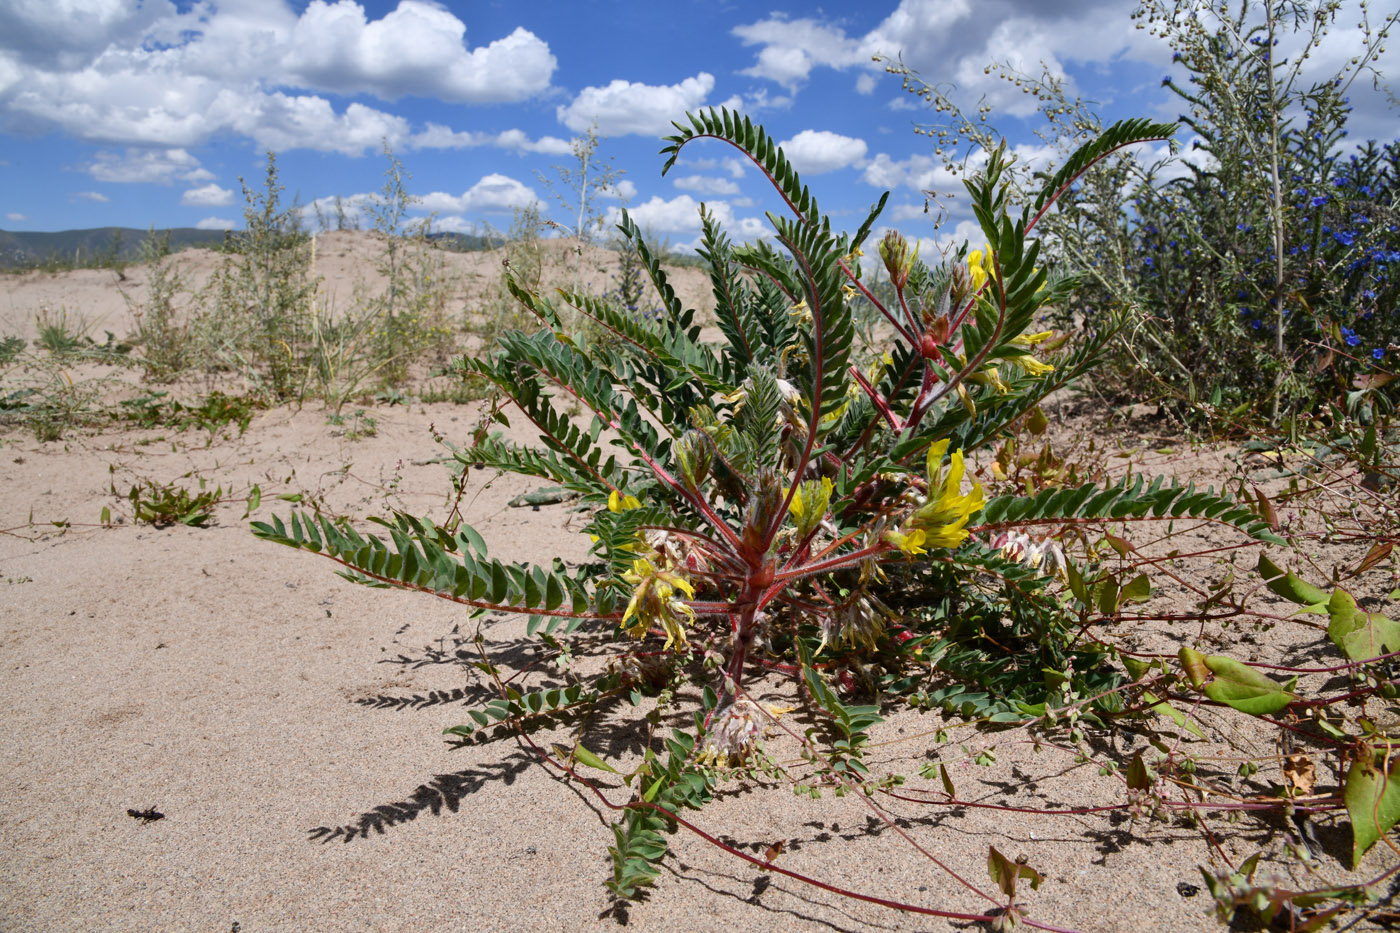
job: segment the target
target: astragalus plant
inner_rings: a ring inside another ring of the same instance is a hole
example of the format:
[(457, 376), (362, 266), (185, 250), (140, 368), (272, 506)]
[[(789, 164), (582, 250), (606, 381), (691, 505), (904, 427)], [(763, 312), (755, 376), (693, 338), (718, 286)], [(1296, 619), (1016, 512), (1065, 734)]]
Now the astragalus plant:
[[(689, 117), (664, 148), (668, 170), (686, 147), (706, 139), (736, 147), (771, 181), (784, 210), (769, 215), (773, 238), (735, 246), (707, 213), (701, 238), (716, 301), (718, 342), (702, 342), (696, 313), (682, 306), (635, 224), (624, 214), (619, 228), (634, 244), (662, 303), (662, 314), (641, 318), (602, 298), (566, 291), (548, 297), (512, 283), (515, 296), (540, 323), (532, 332), (505, 332), (487, 357), (458, 359), (457, 371), (486, 379), (500, 391), (495, 419), (524, 419), (539, 432), (539, 444), (520, 447), (484, 430), (455, 452), (458, 462), (529, 476), (579, 495), (594, 558), (583, 566), (506, 564), (488, 557), (482, 534), (466, 525), (398, 514), (381, 521), (380, 538), (307, 512), (254, 526), (261, 537), (329, 557), (354, 581), (436, 594), (472, 611), (528, 614), (527, 632), (562, 657), (583, 637), (608, 644), (612, 661), (592, 676), (541, 669), (509, 678), (480, 642), (482, 669), (499, 694), (451, 733), (469, 741), (518, 736), (546, 765), (584, 783), (617, 812), (610, 889), (630, 898), (655, 879), (671, 833), (711, 799), (719, 781), (764, 772), (809, 795), (882, 792), (903, 779), (869, 772), (864, 753), (885, 701), (934, 706), (1004, 722), (1053, 716), (1071, 680), (1082, 698), (1119, 683), (1096, 644), (1076, 637), (1079, 610), (1057, 580), (1087, 584), (1055, 536), (1104, 520), (1201, 516), (1268, 539), (1267, 525), (1222, 497), (1161, 481), (1054, 487), (991, 499), (969, 476), (971, 455), (1023, 420), (1043, 418), (1038, 402), (1094, 365), (1110, 337), (1110, 327), (1048, 359), (1049, 334), (1030, 332), (1039, 310), (1070, 295), (1076, 283), (1039, 267), (1035, 223), (1083, 172), (1117, 148), (1170, 135), (1174, 127), (1138, 121), (1119, 123), (1079, 149), (1021, 212), (1009, 213), (1003, 148), (989, 153), (985, 173), (966, 184), (986, 242), (983, 249), (930, 264), (896, 231), (871, 240), (885, 197), (854, 233), (836, 232), (773, 141), (745, 118), (713, 110)], [(596, 709), (631, 699), (649, 740), (633, 760), (604, 760)], [(856, 358), (852, 309), (866, 300), (876, 303), (888, 338), (874, 359)], [(1015, 880), (1036, 874), (993, 855), (993, 875), (1007, 899), (979, 917), (1014, 915)], [(581, 314), (616, 337), (581, 348), (563, 334), (566, 315)], [(894, 299), (881, 304), (862, 282), (863, 255), (887, 269)], [(532, 732), (571, 721), (570, 746), (530, 738)], [(1118, 582), (1094, 577), (1101, 605), (1120, 605)], [(793, 709), (759, 702), (751, 690), (759, 683)], [(784, 761), (764, 751), (765, 741), (792, 743)]]

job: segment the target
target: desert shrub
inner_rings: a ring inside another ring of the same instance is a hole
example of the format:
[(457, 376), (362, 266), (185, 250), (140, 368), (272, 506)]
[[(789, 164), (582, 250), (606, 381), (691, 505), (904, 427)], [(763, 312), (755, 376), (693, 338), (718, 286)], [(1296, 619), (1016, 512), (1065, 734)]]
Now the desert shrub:
[[(592, 558), (581, 566), (506, 563), (489, 557), (484, 537), (454, 513), (441, 521), (398, 513), (378, 521), (383, 538), (314, 511), (254, 524), (259, 537), (333, 559), (352, 582), (436, 594), (473, 614), (515, 613), (566, 679), (533, 662), (514, 672), (479, 630), (462, 642), (495, 699), (467, 710), (470, 721), (446, 731), (464, 744), (516, 736), (543, 764), (594, 793), (614, 813), (610, 891), (633, 899), (657, 879), (669, 835), (684, 828), (757, 867), (859, 898), (862, 893), (805, 876), (698, 830), (687, 812), (707, 806), (725, 781), (776, 781), (807, 797), (858, 793), (874, 819), (895, 828), (884, 799), (966, 806), (941, 764), (907, 775), (872, 770), (865, 755), (890, 707), (929, 709), (1055, 744), (1124, 783), (1124, 811), (1144, 818), (1176, 812), (1203, 823), (1221, 812), (1292, 812), (1292, 797), (1243, 806), (1240, 789), (1184, 743), (1205, 734), (1195, 720), (1214, 712), (1257, 719), (1313, 706), (1290, 684), (1231, 657), (1200, 652), (1206, 620), (1254, 620), (1229, 588), (1190, 585), (1200, 603), (1186, 612), (1147, 615), (1161, 580), (1182, 581), (1183, 526), (1220, 528), (1247, 543), (1286, 543), (1268, 498), (1251, 496), (1246, 507), (1218, 492), (1142, 476), (1092, 481), (1048, 457), (1023, 462), (1002, 445), (991, 492), (967, 478), (969, 459), (1023, 427), (1044, 429), (1040, 401), (1103, 359), (1118, 322), (1075, 337), (1051, 359), (1051, 334), (1029, 330), (1046, 306), (1067, 302), (1083, 281), (1041, 269), (1036, 224), (1087, 170), (1123, 147), (1170, 135), (1174, 126), (1132, 121), (1114, 125), (1073, 153), (1018, 213), (1010, 209), (1005, 147), (989, 151), (984, 170), (966, 183), (987, 247), (930, 264), (896, 231), (868, 243), (887, 194), (854, 233), (836, 232), (764, 130), (723, 110), (691, 116), (667, 142), (668, 170), (684, 148), (707, 138), (738, 148), (771, 182), (788, 213), (772, 216), (774, 241), (734, 246), (709, 214), (702, 217), (702, 250), (716, 293), (720, 345), (699, 344), (694, 310), (684, 308), (628, 215), (620, 220), (664, 306), (652, 320), (605, 298), (565, 290), (561, 302), (618, 339), (581, 345), (561, 333), (565, 308), (512, 277), (506, 283), (539, 326), (500, 334), (490, 356), (457, 360), (458, 372), (489, 381), (514, 408), (490, 404), (481, 427), (456, 454), (459, 491), (471, 465), (532, 477), (570, 494), (585, 511)], [(1260, 560), (1260, 574), (1282, 598), (1328, 603), (1346, 669), (1375, 679), (1345, 695), (1358, 701), (1392, 688), (1385, 658), (1395, 626)], [(1388, 737), (1338, 717), (1328, 748), (1342, 764), (1359, 857), (1400, 815), (1363, 803), (1388, 795)], [(1315, 896), (1256, 878), (1257, 858), (1207, 874), (1223, 916), (1244, 904), (1270, 917), (1335, 897), (1361, 899), (1362, 884)], [(1026, 916), (1017, 880), (1039, 886), (1041, 874), (990, 849), (987, 861), (999, 897), (936, 865), (989, 902), (979, 914), (876, 899), (894, 909), (1008, 925)], [(1098, 635), (1114, 622), (1152, 618), (1187, 623), (1200, 638), (1177, 652), (1148, 654)], [(1146, 731), (1156, 744), (1121, 763), (1086, 741), (1086, 728)], [(859, 357), (851, 306), (862, 299), (878, 307), (891, 336), (873, 357)], [(514, 445), (487, 429), (519, 416), (540, 430), (538, 446)], [(640, 730), (645, 747), (629, 760), (603, 758), (614, 729)], [(867, 289), (860, 256), (875, 250), (888, 276), (888, 301)], [(584, 665), (574, 655), (585, 639), (607, 662)]]
[(230, 233), (226, 241), (225, 258), (210, 284), (205, 312), (198, 317), (196, 338), (207, 348), (212, 362), (240, 374), (276, 400), (298, 400), (304, 393), (307, 373), (303, 350), (311, 321), (315, 287), (311, 265), (311, 240), (302, 228), (299, 207), (282, 205), (275, 153), (268, 152), (263, 190), (254, 190), (241, 180), (244, 198), (244, 229)]
[(452, 292), (443, 261), (428, 237), (432, 218), (410, 223), (407, 214), (418, 199), (408, 193), (406, 183), (411, 177), (386, 144), (384, 153), (389, 163), (381, 192), (366, 207), (383, 247), (377, 267), (385, 282), (377, 295), (363, 297), (366, 312), (378, 318), (377, 354), (382, 363), (381, 381), (390, 385), (401, 384), (407, 377), (408, 364), (433, 351), (444, 352), (452, 346), (447, 307)]
[[(1168, 399), (1175, 409), (1194, 418), (1212, 411), (1255, 412), (1273, 425), (1317, 412), (1356, 387), (1356, 378), (1393, 367), (1400, 342), (1400, 298), (1393, 265), (1400, 260), (1400, 218), (1395, 211), (1396, 143), (1367, 143), (1348, 153), (1344, 144), (1351, 86), (1371, 69), (1397, 14), (1372, 27), (1362, 11), (1363, 40), (1354, 57), (1321, 81), (1306, 80), (1303, 67), (1339, 16), (1352, 16), (1339, 1), (1304, 5), (1274, 0), (1212, 5), (1193, 0), (1148, 0), (1134, 13), (1140, 25), (1171, 45), (1176, 72), (1161, 83), (1185, 111), (1179, 120), (1196, 138), (1180, 160), (1155, 160), (1150, 152), (1125, 152), (1100, 164), (1063, 197), (1060, 211), (1044, 225), (1048, 259), (1087, 278), (1074, 301), (1056, 310), (1060, 325), (1095, 327), (1099, 317), (1127, 307), (1134, 318), (1096, 384), (1119, 397)], [(992, 64), (1005, 79), (1037, 97), (1046, 120), (1040, 134), (1062, 151), (1102, 126), (1093, 105), (1066, 96), (1062, 83), (1049, 73), (1034, 77)], [(932, 86), (897, 64), (907, 88), (948, 118), (924, 128), (941, 156), (952, 161), (993, 136), (987, 106), (968, 116), (952, 98), (952, 88)], [(1275, 53), (1286, 38), (1296, 49), (1290, 58)], [(1026, 171), (1021, 193), (1034, 183)]]
[[(141, 347), (140, 361), (149, 378), (159, 381), (170, 380), (196, 364), (199, 350), (191, 338), (191, 323), (188, 318), (193, 305), (186, 280), (171, 258), (169, 230), (159, 233), (152, 228), (141, 244), (138, 261), (146, 267), (146, 298), (139, 304), (123, 291), (123, 297), (136, 324), (135, 342)], [(181, 307), (181, 295), (187, 299)]]

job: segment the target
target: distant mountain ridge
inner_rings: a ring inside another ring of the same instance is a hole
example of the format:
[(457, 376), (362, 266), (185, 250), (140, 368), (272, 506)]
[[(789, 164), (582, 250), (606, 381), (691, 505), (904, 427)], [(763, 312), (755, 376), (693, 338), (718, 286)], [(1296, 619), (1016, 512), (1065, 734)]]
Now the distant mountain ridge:
[[(96, 228), (51, 232), (0, 231), (0, 269), (105, 267), (140, 260), (141, 245), (152, 231), (143, 229), (110, 226)], [(158, 236), (169, 235), (169, 250), (174, 252), (193, 247), (217, 248), (225, 242), (226, 231), (191, 228), (171, 228), (153, 231)], [(429, 239), (442, 248), (458, 251), (472, 251), (489, 249), (498, 244), (484, 236), (451, 232), (429, 234)]]
[[(0, 231), (0, 268), (34, 267), (52, 265), (83, 267), (98, 267), (119, 262), (130, 262), (139, 258), (141, 245), (151, 231), (143, 229), (110, 226), (96, 228), (51, 232)], [(172, 228), (154, 231), (158, 235), (169, 234), (171, 251), (199, 246), (212, 247), (224, 243), (225, 231), (190, 228)]]

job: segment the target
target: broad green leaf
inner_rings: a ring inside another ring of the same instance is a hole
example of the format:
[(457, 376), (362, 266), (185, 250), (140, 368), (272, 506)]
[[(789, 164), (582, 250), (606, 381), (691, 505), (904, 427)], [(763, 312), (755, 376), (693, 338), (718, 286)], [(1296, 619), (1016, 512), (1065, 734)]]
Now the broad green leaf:
[(1140, 749), (1133, 758), (1127, 770), (1126, 779), (1128, 788), (1136, 790), (1150, 790), (1152, 783), (1152, 777), (1142, 757), (1142, 752)]
[(1358, 869), (1362, 858), (1373, 845), (1400, 820), (1400, 781), (1395, 780), (1394, 764), (1388, 773), (1375, 764), (1374, 755), (1368, 750), (1349, 768), (1344, 785), (1344, 800), (1353, 827), (1353, 870)]
[(1072, 561), (1066, 561), (1066, 574), (1071, 591), (1079, 602), (1087, 606), (1091, 606), (1090, 592), (1079, 570)]
[(1217, 655), (1207, 657), (1184, 646), (1179, 653), (1179, 659), (1193, 685), (1202, 690), (1210, 699), (1251, 715), (1268, 715), (1283, 709), (1297, 697), (1283, 686), (1250, 666), (1229, 657)]
[(1117, 611), (1121, 603), (1119, 585), (1112, 575), (1107, 575), (1094, 586), (1094, 601), (1097, 609), (1103, 615), (1112, 615)]
[(1257, 568), (1269, 589), (1278, 595), (1300, 605), (1313, 606), (1327, 602), (1329, 598), (1326, 592), (1301, 580), (1291, 571), (1285, 572), (1270, 560), (1266, 554), (1261, 553)]
[(1369, 613), (1359, 609), (1354, 600), (1347, 592), (1339, 588), (1333, 594), (1327, 606), (1330, 619), (1328, 630), (1329, 637), (1348, 659), (1359, 661), (1400, 650), (1400, 624), (1376, 613)]
[(1149, 579), (1146, 574), (1141, 573), (1122, 588), (1120, 600), (1124, 603), (1139, 603), (1147, 601), (1151, 595), (1151, 588)]

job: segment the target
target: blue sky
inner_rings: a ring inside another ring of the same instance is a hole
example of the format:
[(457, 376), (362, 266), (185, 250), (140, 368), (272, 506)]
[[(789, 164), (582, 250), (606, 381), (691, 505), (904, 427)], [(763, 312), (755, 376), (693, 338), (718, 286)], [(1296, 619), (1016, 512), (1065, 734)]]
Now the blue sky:
[[(1108, 116), (1174, 118), (1181, 105), (1160, 84), (1171, 68), (1171, 49), (1133, 24), (1134, 0), (916, 0), (832, 4), (658, 3), (654, 0), (422, 2), (238, 0), (175, 4), (162, 0), (0, 0), (0, 229), (53, 230), (107, 225), (228, 227), (241, 221), (240, 175), (258, 185), (266, 148), (278, 151), (283, 184), (305, 205), (338, 195), (349, 200), (380, 189), (385, 165), (380, 141), (387, 140), (413, 177), (408, 187), (443, 230), (508, 229), (514, 210), (537, 199), (557, 221), (570, 221), (539, 177), (570, 161), (569, 141), (596, 122), (605, 156), (626, 173), (612, 196), (677, 247), (695, 242), (698, 204), (704, 200), (741, 240), (757, 234), (776, 201), (761, 179), (720, 143), (694, 144), (666, 178), (660, 177), (659, 139), (686, 109), (737, 105), (779, 140), (836, 223), (852, 227), (885, 188), (893, 191), (886, 219), (916, 235), (929, 226), (920, 189), (960, 190), (912, 126), (929, 118), (870, 55), (898, 55), (932, 81), (950, 83), (970, 106), (985, 95), (1003, 129), (1028, 159), (1045, 158), (1031, 132), (1031, 99), (982, 70), (996, 60), (1039, 74), (1042, 61)], [(1393, 137), (1397, 118), (1385, 91), (1357, 82), (1352, 137)], [(1357, 47), (1356, 16), (1348, 10), (1314, 59), (1320, 69), (1340, 62)], [(947, 230), (970, 233), (966, 215), (954, 205)], [(1379, 62), (1388, 77), (1400, 70), (1399, 45)]]

